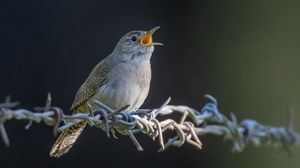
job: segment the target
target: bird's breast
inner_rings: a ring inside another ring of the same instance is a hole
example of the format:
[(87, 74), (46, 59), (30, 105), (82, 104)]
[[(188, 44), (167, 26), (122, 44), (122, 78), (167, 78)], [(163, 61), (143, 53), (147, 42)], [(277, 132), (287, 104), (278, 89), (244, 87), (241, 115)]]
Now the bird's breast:
[(98, 100), (104, 103), (112, 108), (117, 109), (122, 107), (126, 105), (129, 105), (128, 111), (132, 111), (137, 109), (142, 105), (148, 94), (150, 85), (151, 77), (151, 73), (150, 62), (141, 62), (140, 64), (132, 63), (122, 63), (116, 66), (109, 72), (108, 77), (104, 85), (99, 88), (93, 98)]

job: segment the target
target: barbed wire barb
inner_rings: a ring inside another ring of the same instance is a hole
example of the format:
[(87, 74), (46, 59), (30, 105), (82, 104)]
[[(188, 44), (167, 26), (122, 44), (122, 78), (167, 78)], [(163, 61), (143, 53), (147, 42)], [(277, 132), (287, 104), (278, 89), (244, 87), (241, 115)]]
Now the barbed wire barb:
[[(11, 102), (11, 98), (8, 96), (3, 103), (0, 103), (0, 131), (1, 137), (5, 145), (9, 147), (10, 143), (5, 127), (5, 123), (9, 120), (13, 119), (18, 120), (26, 120), (29, 122), (24, 129), (29, 129), (33, 123), (45, 123), (46, 125), (53, 126), (53, 133), (55, 137), (58, 133), (82, 121), (86, 121), (91, 126), (101, 129), (106, 132), (107, 136), (110, 137), (110, 132), (114, 138), (117, 138), (116, 133), (129, 136), (138, 150), (142, 152), (143, 148), (136, 138), (134, 134), (141, 133), (150, 137), (154, 140), (158, 139), (160, 146), (159, 152), (163, 151), (172, 146), (179, 147), (186, 143), (191, 145), (198, 149), (202, 149), (203, 145), (199, 137), (209, 134), (221, 136), (226, 140), (233, 141), (232, 150), (236, 152), (241, 152), (250, 144), (257, 146), (264, 144), (284, 148), (289, 154), (291, 148), (300, 144), (300, 134), (293, 130), (295, 124), (293, 110), (290, 110), (289, 119), (287, 126), (276, 127), (265, 125), (251, 119), (246, 119), (239, 122), (234, 113), (230, 113), (230, 118), (228, 118), (218, 110), (218, 102), (213, 96), (209, 95), (204, 96), (208, 101), (200, 111), (193, 108), (186, 106), (169, 105), (171, 99), (169, 97), (159, 108), (153, 109), (139, 109), (133, 112), (128, 112), (124, 111), (128, 105), (118, 109), (113, 109), (99, 101), (95, 101), (101, 108), (91, 113), (79, 113), (72, 115), (66, 115), (61, 108), (57, 107), (51, 105), (52, 101), (51, 94), (48, 93), (46, 102), (44, 107), (37, 107), (32, 111), (22, 108), (18, 108), (19, 102)], [(175, 137), (169, 137), (166, 142), (164, 135), (167, 130), (176, 132)], [(179, 113), (182, 115), (178, 122), (172, 118), (172, 113)], [(164, 116), (163, 119), (159, 116)]]

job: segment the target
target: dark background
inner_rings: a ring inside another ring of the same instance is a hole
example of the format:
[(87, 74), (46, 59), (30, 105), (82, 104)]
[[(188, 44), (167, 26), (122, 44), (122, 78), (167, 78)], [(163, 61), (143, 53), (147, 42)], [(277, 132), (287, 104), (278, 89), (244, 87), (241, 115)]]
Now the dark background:
[[(183, 0), (167, 1), (151, 0), (120, 1), (40, 0), (33, 1), (11, 0), (12, 1), (0, 1), (0, 98), (4, 98), (8, 94), (12, 95), (14, 100), (18, 100), (25, 109), (43, 105), (48, 91), (52, 93), (54, 105), (59, 106), (66, 110), (70, 107), (75, 93), (90, 71), (98, 62), (110, 53), (121, 36), (127, 32), (136, 29), (147, 30), (157, 25), (162, 26), (155, 36), (155, 40), (164, 43), (164, 47), (157, 47), (152, 58), (153, 77), (150, 93), (144, 105), (148, 108), (158, 107), (169, 96), (173, 97), (172, 104), (184, 104), (200, 109), (205, 102), (203, 95), (208, 92), (219, 100), (221, 111), (227, 114), (234, 112), (239, 119), (252, 118), (267, 124), (280, 126), (286, 124), (288, 107), (293, 106), (296, 110), (296, 115), (299, 122), (300, 96), (300, 55), (300, 2), (295, 0), (277, 0), (227, 1), (219, 0), (193, 1)], [(8, 121), (6, 126), (12, 145), (7, 149), (0, 140), (0, 168), (19, 167), (86, 167), (179, 167), (241, 167), (245, 168), (260, 167), (298, 167), (300, 158), (299, 148), (295, 150), (293, 158), (289, 158), (285, 152), (268, 147), (255, 148), (251, 146), (242, 153), (231, 153), (230, 142), (223, 142), (221, 137), (203, 136), (204, 149), (199, 151), (188, 145), (178, 148), (172, 148), (162, 153), (155, 153), (159, 146), (157, 142), (152, 142), (150, 138), (143, 136), (137, 137), (146, 151), (138, 152), (128, 137), (121, 137), (117, 140), (107, 138), (103, 132), (93, 128), (87, 128), (74, 147), (68, 154), (59, 159), (49, 158), (48, 153), (55, 139), (50, 128), (42, 124), (34, 124), (30, 130), (24, 130), (25, 121)]]

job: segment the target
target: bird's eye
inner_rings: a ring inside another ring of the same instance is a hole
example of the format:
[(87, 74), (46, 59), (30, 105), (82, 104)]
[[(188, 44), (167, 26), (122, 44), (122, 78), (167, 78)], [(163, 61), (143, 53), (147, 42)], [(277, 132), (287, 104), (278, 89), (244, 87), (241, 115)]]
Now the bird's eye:
[(136, 42), (137, 41), (137, 37), (136, 36), (132, 36), (131, 39), (131, 41)]

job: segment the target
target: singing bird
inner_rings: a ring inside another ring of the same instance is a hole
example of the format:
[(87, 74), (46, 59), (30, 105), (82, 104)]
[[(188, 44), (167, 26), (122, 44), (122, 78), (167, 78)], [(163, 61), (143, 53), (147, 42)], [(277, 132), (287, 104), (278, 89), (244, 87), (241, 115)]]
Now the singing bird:
[[(124, 35), (119, 41), (110, 55), (106, 57), (96, 65), (90, 73), (88, 77), (76, 93), (75, 99), (70, 109), (73, 114), (85, 112), (91, 112), (99, 109), (100, 108), (95, 102), (96, 99), (113, 109), (118, 109), (128, 105), (126, 111), (134, 111), (142, 105), (148, 94), (151, 80), (151, 70), (150, 61), (155, 45), (163, 45), (152, 41), (152, 37), (154, 33), (160, 27), (156, 26), (149, 31), (132, 31)], [(55, 157), (59, 157), (69, 151), (83, 130), (87, 123), (85, 122), (81, 122), (62, 132), (54, 144), (50, 152), (50, 156)]]

